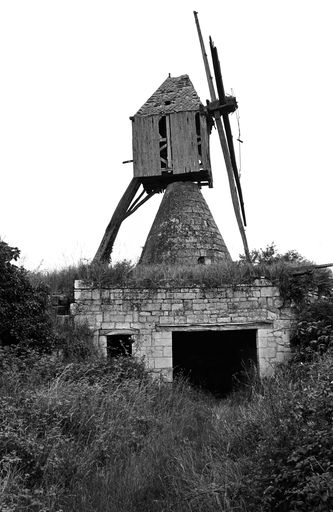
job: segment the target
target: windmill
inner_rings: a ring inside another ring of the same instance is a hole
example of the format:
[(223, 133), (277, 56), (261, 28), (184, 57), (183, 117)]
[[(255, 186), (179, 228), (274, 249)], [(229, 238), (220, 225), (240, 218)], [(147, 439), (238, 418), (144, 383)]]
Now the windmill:
[[(246, 220), (242, 192), (237, 167), (229, 119), (229, 115), (237, 109), (236, 97), (225, 95), (219, 59), (217, 50), (210, 37), (210, 46), (217, 90), (216, 94), (198, 19), (198, 13), (194, 11), (194, 15), (198, 33), (211, 99), (204, 108), (188, 76), (173, 77), (169, 76), (134, 116), (130, 118), (132, 122), (133, 159), (122, 163), (133, 162), (134, 175), (113, 214), (94, 258), (95, 262), (109, 261), (113, 246), (122, 222), (136, 211), (155, 194), (163, 191), (173, 183), (182, 182), (194, 182), (201, 186), (213, 187), (209, 150), (209, 135), (214, 124), (217, 129), (226, 166), (232, 201), (246, 256), (250, 260), (249, 251), (245, 232)], [(221, 237), (221, 254), (225, 255), (227, 250)]]

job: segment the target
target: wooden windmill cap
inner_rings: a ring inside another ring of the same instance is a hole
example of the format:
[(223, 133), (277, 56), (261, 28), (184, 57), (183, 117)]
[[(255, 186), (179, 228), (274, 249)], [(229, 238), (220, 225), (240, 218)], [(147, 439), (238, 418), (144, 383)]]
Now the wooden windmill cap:
[(176, 112), (198, 110), (201, 105), (200, 98), (195, 90), (191, 81), (187, 75), (182, 75), (178, 77), (173, 77), (169, 76), (139, 110), (135, 116), (163, 115)]
[(212, 263), (224, 260), (231, 260), (228, 250), (204, 198), (197, 184), (187, 180), (187, 182), (174, 182), (168, 185), (159, 209), (147, 238), (140, 260), (140, 264), (171, 264), (192, 265), (200, 263)]

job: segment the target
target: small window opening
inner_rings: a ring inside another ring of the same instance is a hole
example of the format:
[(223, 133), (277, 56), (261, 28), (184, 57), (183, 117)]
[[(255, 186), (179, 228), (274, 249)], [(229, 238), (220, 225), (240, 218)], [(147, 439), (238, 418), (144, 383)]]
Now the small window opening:
[(197, 261), (199, 265), (200, 264), (205, 265), (210, 265), (212, 262), (211, 258), (209, 258), (205, 256), (200, 256)]
[(159, 142), (160, 158), (160, 162), (162, 173), (166, 172), (168, 173), (172, 173), (172, 153), (171, 144), (170, 121), (170, 116), (169, 115), (165, 116), (162, 116), (159, 121), (159, 133), (160, 137)]
[(161, 138), (166, 138), (166, 116), (162, 116), (159, 121), (159, 133)]
[(201, 131), (200, 118), (200, 114), (196, 112), (195, 119), (196, 131), (197, 139), (198, 155), (198, 159), (200, 170), (204, 169), (203, 168), (202, 157), (202, 144)]
[(120, 334), (111, 335), (107, 336), (107, 354), (108, 358), (114, 358), (128, 356), (132, 356), (132, 346), (133, 340), (131, 335)]
[(195, 117), (196, 132), (197, 138), (197, 143), (198, 149), (199, 161), (200, 165), (202, 164), (201, 160), (202, 156), (202, 152), (201, 135), (200, 116), (200, 114), (196, 112)]
[(159, 131), (160, 139), (159, 143), (160, 155), (161, 169), (166, 169), (167, 167), (167, 133), (166, 120), (166, 116), (162, 116), (160, 120), (159, 121)]

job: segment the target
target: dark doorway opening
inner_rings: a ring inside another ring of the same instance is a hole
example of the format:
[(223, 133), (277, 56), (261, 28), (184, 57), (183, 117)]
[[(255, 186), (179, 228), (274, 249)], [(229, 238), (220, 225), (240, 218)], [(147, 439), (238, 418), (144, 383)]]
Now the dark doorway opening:
[(132, 346), (133, 340), (131, 335), (121, 334), (115, 334), (107, 336), (107, 354), (108, 358), (122, 357), (127, 356), (132, 356)]
[(181, 375), (187, 378), (190, 383), (214, 394), (219, 397), (224, 396), (233, 390), (245, 384), (253, 367), (257, 364), (256, 341), (256, 330), (251, 329), (247, 330), (221, 331), (177, 331), (172, 334), (173, 365), (174, 379)]

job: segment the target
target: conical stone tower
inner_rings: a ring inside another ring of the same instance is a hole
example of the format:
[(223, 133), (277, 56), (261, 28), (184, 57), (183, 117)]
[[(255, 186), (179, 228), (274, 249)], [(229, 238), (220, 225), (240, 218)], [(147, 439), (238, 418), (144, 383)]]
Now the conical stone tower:
[(168, 185), (151, 229), (148, 235), (140, 260), (139, 264), (169, 264), (192, 265), (200, 263), (212, 263), (231, 259), (227, 248), (204, 198), (197, 184), (190, 181), (185, 182), (174, 182)]

